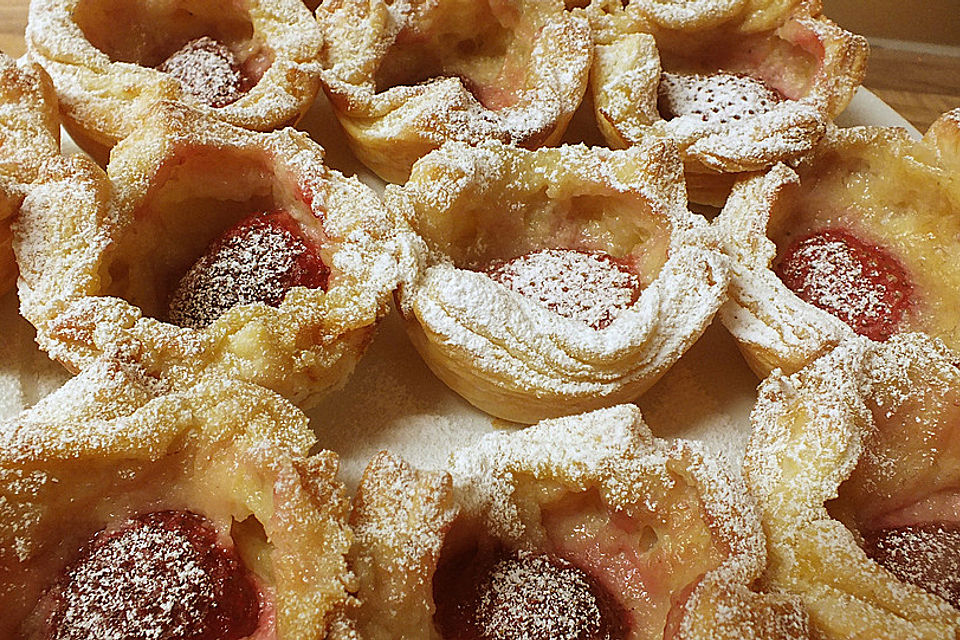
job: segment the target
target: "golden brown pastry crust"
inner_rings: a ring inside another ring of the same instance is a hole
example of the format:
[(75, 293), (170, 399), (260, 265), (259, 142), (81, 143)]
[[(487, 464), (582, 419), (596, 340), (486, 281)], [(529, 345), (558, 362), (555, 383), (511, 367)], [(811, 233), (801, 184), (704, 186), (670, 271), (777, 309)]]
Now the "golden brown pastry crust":
[[(650, 134), (671, 138), (679, 144), (687, 173), (688, 188), (693, 201), (721, 206), (732, 182), (728, 174), (762, 169), (780, 161), (796, 158), (808, 151), (824, 132), (824, 126), (845, 108), (863, 78), (867, 53), (866, 40), (843, 30), (822, 16), (820, 1), (729, 0), (722, 2), (662, 2), (658, 0), (632, 0), (624, 6), (617, 0), (595, 0), (588, 9), (597, 45), (590, 83), (598, 125), (610, 145), (623, 148)], [(723, 72), (761, 79), (788, 98), (764, 113), (756, 113), (721, 122), (690, 114), (665, 120), (658, 110), (658, 93), (662, 72), (707, 74)]]
[[(651, 626), (632, 628), (627, 638), (663, 638), (667, 626), (673, 638), (806, 638), (805, 615), (790, 598), (758, 593), (748, 588), (764, 569), (764, 542), (754, 508), (741, 485), (727, 474), (721, 464), (703, 455), (695, 445), (683, 441), (670, 444), (652, 437), (635, 406), (626, 405), (544, 422), (521, 432), (493, 434), (452, 456), (453, 489), (446, 474), (418, 472), (393, 457), (381, 455), (368, 467), (357, 496), (364, 504), (353, 516), (358, 540), (351, 557), (362, 560), (358, 596), (368, 611), (390, 610), (390, 624), (379, 625), (384, 619), (359, 618), (362, 639), (405, 637), (410, 640), (442, 637), (431, 621), (434, 612), (433, 579), (439, 557), (462, 544), (464, 538), (495, 539), (510, 549), (554, 553), (576, 564), (584, 562), (563, 533), (571, 522), (580, 523), (583, 531), (592, 531), (593, 522), (615, 512), (655, 531), (660, 541), (636, 556), (647, 559), (663, 553), (656, 583), (669, 582), (665, 596), (659, 585), (648, 606), (657, 613), (635, 614)], [(380, 593), (376, 577), (391, 575), (389, 584), (414, 585), (415, 598), (396, 598), (393, 588)], [(590, 567), (594, 577), (605, 569)], [(570, 505), (582, 505), (582, 514)]]
[(858, 543), (861, 536), (834, 517), (844, 504), (835, 500), (852, 478), (861, 484), (870, 478), (870, 468), (883, 461), (877, 420), (894, 418), (907, 427), (892, 431), (888, 451), (899, 451), (910, 459), (886, 460), (887, 470), (872, 479), (875, 495), (851, 495), (864, 511), (887, 509), (892, 501), (885, 493), (892, 480), (901, 492), (910, 492), (935, 478), (933, 491), (960, 487), (951, 445), (927, 451), (903, 448), (905, 442), (928, 447), (948, 425), (938, 421), (937, 401), (952, 393), (955, 402), (960, 392), (960, 374), (943, 344), (920, 334), (901, 334), (882, 344), (856, 336), (792, 376), (776, 372), (760, 386), (760, 398), (752, 416), (754, 430), (744, 462), (748, 486), (759, 501), (770, 552), (770, 565), (764, 583), (802, 597), (819, 638), (936, 639), (960, 637), (960, 613), (939, 597), (901, 581), (868, 557)]
[(457, 513), (453, 498), (451, 479), (447, 473), (420, 471), (387, 452), (381, 452), (367, 465), (353, 501), (349, 523), (356, 537), (349, 556), (350, 567), (357, 579), (356, 599), (348, 614), (348, 626), (364, 640), (380, 638), (440, 638), (433, 627), (434, 606), (432, 580), (444, 538)]
[(735, 188), (719, 220), (733, 271), (729, 301), (721, 308), (720, 317), (736, 339), (750, 364), (762, 377), (778, 366), (791, 374), (855, 332), (836, 317), (800, 299), (776, 275), (771, 266), (793, 238), (823, 229), (844, 229), (868, 244), (880, 246), (903, 266), (913, 287), (911, 306), (898, 326), (898, 331), (923, 331), (941, 338), (951, 348), (960, 350), (960, 282), (952, 256), (960, 252), (960, 182), (954, 169), (960, 161), (956, 141), (960, 136), (960, 122), (955, 111), (937, 121), (923, 141), (913, 141), (902, 129), (867, 127), (833, 129), (792, 171), (781, 164), (767, 174), (742, 180)]
[(356, 156), (387, 181), (404, 182), (414, 162), (449, 139), (472, 143), (493, 139), (533, 148), (558, 142), (585, 92), (592, 55), (589, 26), (580, 12), (565, 12), (562, 0), (510, 0), (491, 3), (459, 0), (388, 2), (384, 0), (334, 0), (323, 4), (316, 12), (326, 40), (323, 59), (325, 89)]
[(11, 225), (30, 184), (35, 179), (40, 166), (46, 159), (59, 154), (59, 120), (56, 96), (49, 78), (39, 66), (24, 59), (17, 61), (0, 52), (0, 296), (16, 282), (17, 270), (12, 249), (12, 234)]
[[(371, 189), (324, 166), (322, 149), (304, 134), (289, 129), (268, 133), (250, 133), (178, 104), (161, 102), (148, 116), (143, 126), (116, 147), (106, 174), (91, 161), (78, 157), (49, 162), (24, 208), (15, 245), (23, 272), (20, 290), (23, 315), (38, 327), (38, 341), (52, 356), (76, 372), (104, 353), (125, 353), (139, 359), (152, 373), (178, 383), (208, 372), (259, 383), (305, 406), (345, 381), (367, 344), (396, 284), (398, 244), (392, 218)], [(203, 329), (182, 328), (162, 320), (173, 286), (204, 251), (209, 242), (246, 215), (263, 210), (286, 210), (303, 228), (320, 237), (320, 256), (330, 271), (327, 289), (291, 288), (277, 308), (258, 303), (234, 306)]]
[[(133, 130), (157, 100), (181, 100), (206, 113), (240, 127), (264, 131), (296, 123), (311, 105), (319, 88), (318, 56), (323, 39), (311, 14), (300, 0), (249, 0), (227, 4), (213, 4), (196, 0), (171, 4), (150, 0), (40, 0), (31, 3), (26, 38), (29, 55), (46, 69), (55, 84), (65, 125), (77, 143), (106, 162), (106, 151)], [(236, 102), (214, 109), (184, 92), (178, 79), (153, 68), (193, 37), (214, 36), (233, 50), (240, 63), (251, 70), (257, 83)], [(125, 22), (125, 29), (116, 29), (117, 22)]]
[(40, 597), (74, 555), (98, 530), (138, 514), (168, 509), (192, 511), (206, 517), (222, 536), (231, 535), (231, 525), (253, 517), (262, 527), (262, 534), (232, 535), (244, 563), (269, 587), (264, 593), (275, 612), (271, 638), (322, 637), (333, 617), (346, 604), (349, 575), (345, 557), (351, 543), (343, 484), (336, 480), (338, 457), (328, 450), (307, 458), (315, 439), (303, 414), (276, 394), (250, 384), (208, 378), (186, 391), (170, 392), (138, 366), (118, 360), (101, 360), (31, 409), (0, 426), (0, 565), (6, 567), (0, 578), (0, 599), (3, 603), (0, 634), (10, 638)]
[[(529, 423), (548, 417), (566, 415), (634, 399), (656, 381), (702, 333), (722, 301), (726, 287), (726, 267), (705, 220), (687, 211), (679, 159), (669, 143), (654, 141), (622, 151), (568, 147), (530, 151), (490, 141), (477, 147), (451, 142), (418, 162), (407, 185), (387, 188), (387, 206), (409, 222), (422, 239), (417, 270), (406, 275), (396, 296), (411, 338), (428, 365), (446, 384), (484, 411), (506, 419)], [(614, 257), (638, 261), (647, 288), (607, 327), (597, 330), (577, 320), (561, 316), (498, 283), (481, 272), (493, 260), (511, 259), (535, 249), (600, 250)]]

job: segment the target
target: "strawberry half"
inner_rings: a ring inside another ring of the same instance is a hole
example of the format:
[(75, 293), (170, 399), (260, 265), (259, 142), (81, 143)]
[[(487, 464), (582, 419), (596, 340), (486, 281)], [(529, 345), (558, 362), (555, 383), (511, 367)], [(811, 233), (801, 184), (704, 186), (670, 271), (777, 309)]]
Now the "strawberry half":
[(760, 80), (749, 76), (725, 73), (707, 75), (693, 74), (677, 74), (664, 72), (660, 79), (658, 108), (661, 115), (665, 120), (691, 115), (698, 116), (702, 122), (711, 124), (716, 123), (725, 124), (768, 112), (784, 99), (780, 94)]
[(879, 246), (866, 244), (844, 230), (828, 229), (798, 240), (784, 252), (774, 268), (783, 283), (802, 299), (836, 316), (860, 334), (874, 340), (882, 341), (894, 334), (911, 304), (912, 286), (905, 270), (896, 259)]
[(887, 569), (902, 581), (913, 584), (943, 598), (955, 607), (960, 607), (960, 529), (956, 524), (942, 523), (930, 523), (920, 525), (899, 527), (871, 532), (864, 536), (866, 554)]
[(207, 36), (190, 41), (160, 64), (157, 69), (179, 79), (185, 93), (214, 108), (224, 107), (238, 100), (249, 90), (251, 83), (241, 70), (239, 63), (230, 49), (218, 41)]
[(492, 279), (562, 316), (578, 320), (595, 329), (601, 329), (607, 326), (625, 309), (636, 301), (642, 288), (639, 278), (623, 264), (606, 253), (595, 251), (591, 252), (567, 249), (551, 249), (534, 251), (505, 262), (494, 263), (485, 271)]
[(487, 552), (474, 549), (448, 559), (439, 566), (434, 578), (434, 594), (437, 605), (435, 620), (442, 637), (475, 640), (505, 640), (511, 638), (568, 638), (572, 640), (620, 640), (628, 635), (624, 612), (613, 596), (581, 569), (561, 558), (547, 554), (528, 552)]
[(43, 597), (38, 608), (46, 612), (41, 636), (61, 640), (91, 640), (95, 638), (190, 638), (194, 640), (234, 640), (252, 635), (260, 624), (260, 592), (252, 575), (243, 565), (234, 549), (219, 545), (215, 531), (205, 518), (187, 511), (160, 511), (142, 515), (124, 522), (114, 529), (99, 532), (65, 571), (58, 581)]
[(243, 220), (216, 240), (180, 281), (170, 299), (168, 319), (179, 326), (201, 329), (209, 325), (225, 312), (237, 305), (260, 303), (275, 307), (280, 305), (289, 289), (297, 286), (326, 289), (329, 271), (318, 255), (318, 247), (305, 236), (294, 219), (286, 212), (258, 213)]

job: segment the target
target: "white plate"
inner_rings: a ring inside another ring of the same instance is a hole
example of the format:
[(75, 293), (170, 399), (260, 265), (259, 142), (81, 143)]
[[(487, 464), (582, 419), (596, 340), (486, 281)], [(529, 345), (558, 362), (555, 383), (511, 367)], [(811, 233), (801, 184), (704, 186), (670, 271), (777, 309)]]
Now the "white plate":
[[(368, 459), (380, 449), (389, 449), (422, 468), (442, 468), (451, 451), (493, 430), (517, 428), (474, 409), (432, 375), (408, 341), (395, 311), (386, 318), (377, 336), (346, 386), (328, 397), (308, 413), (321, 446), (338, 452), (343, 460), (343, 480), (354, 487)], [(684, 437), (703, 441), (708, 448), (724, 457), (737, 469), (749, 431), (749, 413), (754, 403), (757, 379), (746, 366), (730, 336), (716, 321), (695, 346), (649, 391), (637, 401), (654, 433), (664, 438)], [(32, 327), (18, 315), (16, 297), (11, 292), (0, 300), (0, 418), (12, 416), (62, 384), (69, 375), (49, 359), (34, 346)], [(321, 98), (301, 124), (328, 150), (328, 164), (348, 174), (355, 174), (379, 191), (383, 184), (352, 156), (325, 100)], [(847, 127), (858, 124), (904, 126), (917, 138), (920, 133), (877, 97), (862, 88), (837, 123)], [(64, 135), (64, 152), (78, 151), (72, 141)], [(590, 115), (582, 112), (576, 120), (582, 128)], [(595, 135), (583, 128), (581, 138), (589, 142)]]

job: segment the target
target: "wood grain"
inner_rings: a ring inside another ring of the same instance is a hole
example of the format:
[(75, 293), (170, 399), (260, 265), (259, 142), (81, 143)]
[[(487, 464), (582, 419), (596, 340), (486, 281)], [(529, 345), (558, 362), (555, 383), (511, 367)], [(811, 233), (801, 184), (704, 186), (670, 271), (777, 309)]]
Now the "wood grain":
[[(933, 53), (923, 53), (873, 45), (865, 86), (871, 90), (923, 132), (941, 113), (960, 106), (960, 57)], [(25, 50), (23, 38), (29, 0), (0, 0), (0, 50), (14, 56), (21, 56)]]

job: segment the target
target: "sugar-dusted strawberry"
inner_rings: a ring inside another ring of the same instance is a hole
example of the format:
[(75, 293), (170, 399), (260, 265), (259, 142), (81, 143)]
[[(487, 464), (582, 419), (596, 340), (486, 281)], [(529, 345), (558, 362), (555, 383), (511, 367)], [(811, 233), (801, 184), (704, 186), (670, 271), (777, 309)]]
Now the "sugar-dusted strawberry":
[(960, 526), (952, 523), (929, 523), (921, 525), (906, 526), (875, 531), (864, 536), (866, 553), (901, 580), (918, 586), (945, 599), (955, 607), (960, 607)]
[(595, 329), (601, 329), (607, 326), (625, 309), (636, 301), (642, 288), (640, 280), (628, 267), (605, 253), (563, 249), (533, 251), (508, 261), (495, 263), (487, 269), (488, 275), (496, 281), (562, 316), (578, 320)]
[(256, 631), (260, 620), (260, 593), (255, 581), (234, 550), (219, 544), (216, 533), (203, 516), (183, 511), (160, 511), (141, 515), (96, 535), (43, 598), (41, 606), (46, 614), (40, 636), (57, 640), (90, 640), (108, 638), (130, 640), (148, 638), (206, 640), (233, 640), (249, 636)]
[(614, 597), (582, 570), (563, 559), (546, 554), (527, 552), (477, 552), (468, 551), (441, 564), (434, 579), (434, 595), (437, 606), (436, 623), (443, 637), (464, 640), (506, 640), (516, 638), (535, 638), (547, 640), (617, 640), (627, 636), (624, 614)]
[(660, 80), (658, 108), (662, 117), (666, 120), (684, 116), (696, 115), (705, 123), (728, 123), (738, 121), (744, 118), (768, 112), (783, 99), (779, 93), (759, 79), (739, 74), (717, 73), (709, 75), (691, 74), (679, 74), (664, 72)]
[(881, 247), (865, 243), (844, 230), (827, 229), (798, 240), (784, 251), (775, 266), (776, 273), (786, 285), (802, 299), (836, 316), (860, 334), (875, 340), (885, 340), (898, 331), (898, 326), (911, 305), (912, 285), (905, 270), (896, 259)]
[(182, 327), (204, 328), (232, 307), (245, 304), (262, 303), (275, 307), (280, 305), (289, 289), (295, 287), (326, 288), (329, 270), (318, 254), (319, 248), (307, 237), (287, 212), (258, 213), (245, 219), (222, 235), (193, 266), (180, 281), (171, 297), (168, 316), (170, 321)]
[(238, 100), (250, 89), (251, 80), (245, 75), (232, 51), (222, 43), (208, 36), (204, 36), (189, 42), (159, 65), (157, 69), (171, 75), (179, 80), (185, 92), (209, 106), (217, 108), (226, 106)]

